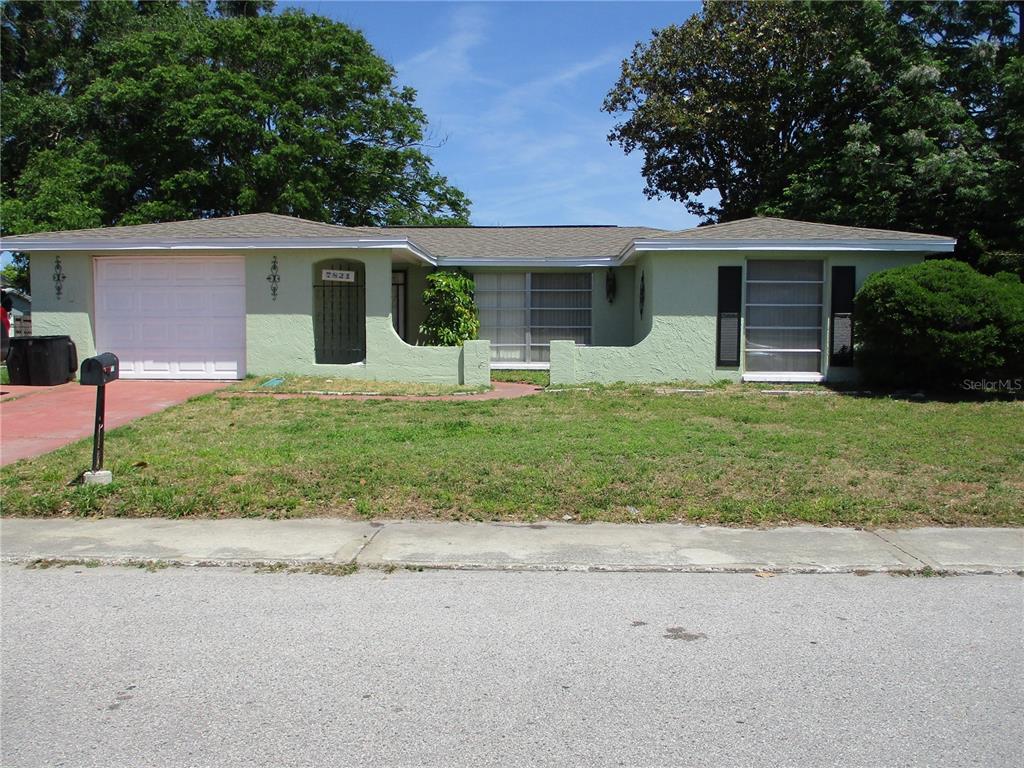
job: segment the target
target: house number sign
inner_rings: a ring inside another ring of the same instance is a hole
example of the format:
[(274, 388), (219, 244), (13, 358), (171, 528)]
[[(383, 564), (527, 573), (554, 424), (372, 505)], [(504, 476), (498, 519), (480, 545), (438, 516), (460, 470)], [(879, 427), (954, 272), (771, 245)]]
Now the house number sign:
[(356, 279), (356, 275), (354, 271), (342, 270), (324, 269), (322, 272), (322, 279), (325, 281), (334, 281), (355, 283)]

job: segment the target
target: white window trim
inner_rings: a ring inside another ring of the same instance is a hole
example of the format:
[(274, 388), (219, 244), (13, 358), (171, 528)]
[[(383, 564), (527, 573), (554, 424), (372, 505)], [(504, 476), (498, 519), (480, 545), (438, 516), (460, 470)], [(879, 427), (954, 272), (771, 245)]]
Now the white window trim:
[(550, 370), (550, 362), (524, 363), (525, 362), (506, 361), (496, 362), (492, 361), (490, 365), (491, 369), (496, 370)]
[[(819, 359), (819, 370), (803, 372), (772, 371), (764, 372), (744, 372), (740, 379), (745, 382), (772, 382), (817, 383), (824, 380), (825, 353), (824, 348), (824, 336), (826, 332), (825, 303), (827, 264), (825, 259), (813, 260), (820, 264), (822, 277), (820, 280), (761, 280), (748, 278), (750, 259), (744, 269), (744, 284), (743, 289), (745, 321), (749, 314), (749, 309), (753, 307), (784, 308), (814, 308), (819, 310), (820, 324), (816, 326), (782, 326), (768, 327), (744, 325), (743, 332), (743, 366), (746, 370), (750, 353), (791, 354), (817, 354)], [(787, 304), (769, 303), (751, 303), (747, 301), (749, 294), (748, 287), (752, 284), (799, 285), (815, 285), (820, 287), (822, 299), (820, 303)], [(783, 348), (753, 348), (749, 346), (748, 333), (753, 330), (817, 330), (819, 335), (819, 347), (803, 349)], [(772, 261), (803, 261), (792, 259), (772, 259)]]
[(742, 382), (766, 382), (789, 383), (819, 383), (825, 380), (824, 374), (817, 372), (758, 372), (754, 373), (744, 373), (742, 376)]
[(807, 285), (823, 285), (825, 281), (823, 280), (768, 280), (748, 279), (747, 284), (781, 284), (790, 285), (794, 284)]
[(771, 303), (747, 303), (746, 307), (760, 307), (783, 308), (820, 308), (825, 306), (821, 303), (785, 304)]
[[(485, 334), (491, 330), (508, 329), (523, 330), (525, 342), (521, 343), (510, 342), (504, 343), (490, 342), (492, 354), (497, 349), (521, 349), (525, 351), (525, 357), (530, 358), (534, 348), (550, 348), (550, 342), (533, 342), (533, 331), (543, 330), (588, 331), (593, 340), (593, 274), (586, 272), (591, 282), (588, 288), (568, 288), (564, 289), (548, 288), (533, 288), (533, 272), (527, 271), (519, 274), (524, 274), (523, 289), (524, 305), (508, 307), (481, 307), (482, 310), (501, 312), (506, 311), (524, 313), (528, 322), (524, 324), (495, 325), (486, 330), (481, 329), (481, 333)], [(536, 307), (531, 304), (533, 293), (570, 293), (589, 294), (591, 303), (584, 307)], [(534, 324), (532, 320), (534, 312), (559, 311), (588, 312), (590, 324), (573, 326)], [(546, 370), (550, 368), (550, 362), (534, 361), (495, 361), (492, 356), (491, 365), (492, 369), (513, 370)], [(498, 296), (510, 292), (499, 289), (483, 288), (474, 291), (476, 295)], [(499, 271), (474, 274), (474, 280), (480, 275), (503, 274)]]
[(821, 348), (779, 348), (751, 347), (745, 347), (744, 351), (748, 353), (752, 352), (757, 353), (769, 353), (773, 354), (778, 353), (821, 353)]

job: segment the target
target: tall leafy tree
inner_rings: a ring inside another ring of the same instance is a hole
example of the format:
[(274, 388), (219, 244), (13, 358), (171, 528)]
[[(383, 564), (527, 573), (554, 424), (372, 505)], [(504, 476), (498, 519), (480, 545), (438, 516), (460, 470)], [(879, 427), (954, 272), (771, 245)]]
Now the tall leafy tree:
[[(960, 255), (992, 268), (1020, 266), (1024, 227), (1020, 179), (1021, 52), (1019, 14), (1022, 4), (929, 2), (884, 4), (870, 0), (852, 3), (765, 2), (712, 2), (684, 24), (656, 31), (651, 41), (637, 45), (603, 107), (620, 118), (609, 137), (628, 152), (643, 151), (647, 195), (668, 195), (708, 221), (723, 221), (763, 213), (836, 223), (949, 233), (960, 237)], [(706, 205), (697, 196), (714, 188), (722, 198), (716, 205)]]
[(938, 0), (899, 1), (891, 4), (889, 13), (901, 23), (910, 25), (925, 43), (941, 70), (943, 85), (968, 112), (999, 159), (992, 181), (993, 202), (976, 211), (977, 225), (968, 233), (970, 250), (979, 254), (982, 266), (1021, 265), (1024, 235), (1024, 165), (1024, 39), (1021, 26), (1024, 21), (1024, 1), (1004, 2), (1000, 0), (976, 0), (972, 2), (953, 2)]
[[(815, 95), (806, 82), (827, 67), (829, 44), (822, 44), (823, 27), (810, 6), (792, 6), (774, 2), (734, 3), (711, 3), (684, 24), (658, 30), (651, 41), (637, 44), (630, 58), (622, 62), (621, 77), (605, 99), (604, 110), (622, 118), (608, 138), (619, 143), (626, 152), (642, 151), (647, 196), (666, 196), (684, 202), (689, 211), (712, 222), (750, 216), (769, 191), (784, 186), (788, 165), (807, 135), (817, 128)], [(696, 198), (701, 192), (717, 189), (721, 202), (710, 206)]]
[(4, 233), (138, 223), (255, 212), (273, 212), (350, 225), (467, 222), (470, 201), (434, 169), (425, 148), (426, 116), (415, 102), (415, 91), (394, 84), (395, 72), (358, 31), (323, 17), (292, 11), (272, 16), (270, 0), (180, 1), (9, 2), (2, 5), (2, 222)]
[(276, 4), (274, 0), (214, 0), (214, 7), (215, 11), (218, 15), (225, 16), (245, 16), (252, 17), (271, 12)]

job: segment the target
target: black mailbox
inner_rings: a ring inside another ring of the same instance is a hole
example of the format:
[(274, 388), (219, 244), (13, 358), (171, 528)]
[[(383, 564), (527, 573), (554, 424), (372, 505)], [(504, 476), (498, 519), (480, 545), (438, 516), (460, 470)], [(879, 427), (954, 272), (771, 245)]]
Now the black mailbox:
[(116, 355), (106, 351), (94, 357), (85, 359), (82, 363), (79, 376), (80, 384), (96, 386), (97, 390), (92, 465), (92, 471), (85, 474), (85, 481), (110, 483), (111, 479), (110, 471), (101, 471), (104, 453), (105, 415), (105, 385), (119, 378), (119, 361)]
[(119, 378), (119, 360), (115, 354), (107, 352), (85, 359), (82, 363), (80, 373), (80, 385), (102, 386)]

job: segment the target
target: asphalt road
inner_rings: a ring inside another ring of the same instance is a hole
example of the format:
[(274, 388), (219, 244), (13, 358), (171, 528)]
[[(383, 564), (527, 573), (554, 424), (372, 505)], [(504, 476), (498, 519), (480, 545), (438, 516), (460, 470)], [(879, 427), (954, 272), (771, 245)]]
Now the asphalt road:
[(152, 573), (137, 569), (72, 567), (37, 570), (3, 566), (0, 761), (4, 767), (73, 766), (593, 765), (798, 766), (1016, 766), (1024, 764), (1024, 579), (1016, 576), (921, 577), (794, 575), (762, 579), (749, 574), (524, 573), (365, 571), (346, 577), (257, 573), (226, 568), (174, 568)]

